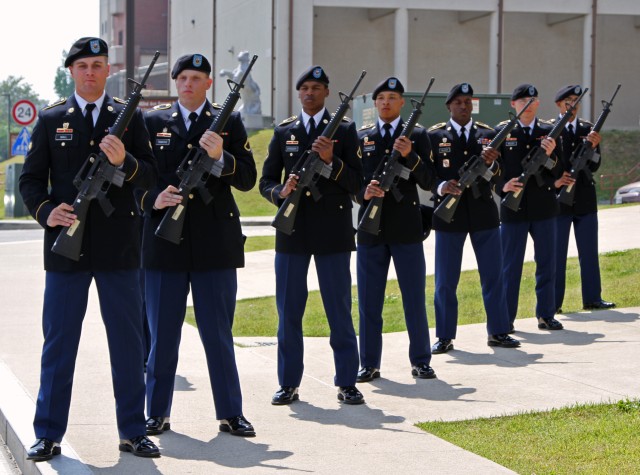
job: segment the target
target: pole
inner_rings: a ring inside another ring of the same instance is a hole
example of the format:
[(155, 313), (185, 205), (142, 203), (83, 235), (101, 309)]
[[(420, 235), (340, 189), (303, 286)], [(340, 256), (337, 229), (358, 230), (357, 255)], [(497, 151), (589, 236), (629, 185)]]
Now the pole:
[(125, 29), (126, 45), (125, 49), (126, 57), (126, 64), (125, 89), (127, 96), (133, 91), (134, 84), (127, 80), (127, 78), (137, 79), (135, 73), (135, 23), (135, 7), (134, 0), (126, 0), (126, 24)]

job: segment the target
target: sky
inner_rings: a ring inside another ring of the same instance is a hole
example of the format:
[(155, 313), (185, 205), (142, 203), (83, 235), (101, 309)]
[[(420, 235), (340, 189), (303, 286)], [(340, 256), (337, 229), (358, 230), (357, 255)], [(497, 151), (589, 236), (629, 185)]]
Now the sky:
[[(4, 80), (9, 76), (22, 76), (26, 83), (30, 83), (36, 92), (45, 102), (52, 102), (58, 97), (53, 88), (56, 69), (61, 65), (63, 49), (68, 51), (77, 39), (86, 36), (99, 36), (99, 0), (65, 0), (61, 1), (43, 0), (4, 0), (0, 9), (0, 80)], [(12, 98), (12, 103), (20, 98)]]

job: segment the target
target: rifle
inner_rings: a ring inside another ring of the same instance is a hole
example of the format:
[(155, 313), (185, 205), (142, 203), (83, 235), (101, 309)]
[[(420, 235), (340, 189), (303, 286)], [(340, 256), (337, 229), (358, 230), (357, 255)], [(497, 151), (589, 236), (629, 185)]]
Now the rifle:
[[(293, 233), (295, 221), (301, 198), (305, 189), (309, 189), (316, 203), (322, 196), (316, 185), (320, 177), (330, 178), (331, 168), (321, 160), (318, 152), (307, 149), (291, 172), (299, 177), (295, 190), (288, 196), (280, 207), (271, 225), (280, 231), (288, 235)], [(339, 92), (341, 103), (321, 135), (328, 138), (332, 139), (347, 111), (354, 94), (360, 83), (366, 74), (363, 70), (353, 89), (349, 95)]]
[[(571, 166), (570, 175), (572, 179), (576, 180), (581, 170), (584, 171), (590, 180), (591, 176), (591, 172), (587, 166), (589, 162), (598, 163), (600, 156), (590, 142), (585, 140), (574, 152), (570, 159)], [(610, 112), (610, 108), (616, 95), (621, 86), (619, 83), (610, 101), (602, 101), (603, 109), (591, 131), (599, 132), (607, 118)], [(558, 195), (558, 200), (565, 205), (572, 206), (575, 198), (575, 184), (563, 185)]]
[[(518, 181), (523, 184), (522, 188), (517, 191), (511, 191), (507, 193), (501, 202), (505, 207), (517, 212), (523, 196), (523, 192), (529, 179), (534, 175), (539, 186), (544, 184), (540, 173), (543, 167), (549, 169), (553, 169), (553, 162), (542, 147), (536, 145), (525, 157), (522, 161), (523, 172), (518, 176)], [(547, 137), (555, 140), (561, 133), (567, 123), (574, 112), (577, 105), (582, 99), (589, 89), (585, 88), (582, 93), (573, 104), (568, 105), (567, 110), (561, 119), (555, 125)]]
[[(468, 188), (472, 186), (481, 178), (489, 182), (493, 175), (482, 159), (479, 155), (473, 155), (458, 171), (460, 177), (456, 186), (462, 193)], [(461, 200), (461, 195), (447, 194), (434, 212), (437, 217), (448, 223), (450, 223)], [(510, 121), (493, 139), (487, 147), (496, 149), (499, 148), (506, 138), (516, 126), (521, 115), (530, 105), (535, 99), (532, 97), (522, 110), (515, 116), (510, 112)], [(474, 198), (478, 198), (476, 188), (471, 188), (474, 193)]]
[[(410, 170), (398, 161), (401, 157), (400, 152), (394, 149), (386, 161), (382, 159), (372, 178), (379, 181), (379, 187), (386, 192), (390, 191), (398, 203), (403, 197), (397, 186), (400, 179), (408, 180), (410, 175)], [(382, 204), (385, 197), (372, 197), (368, 204), (357, 229), (374, 235), (378, 235), (380, 229), (382, 209)], [(401, 137), (410, 137), (422, 113), (422, 108), (434, 81), (432, 77), (427, 88), (420, 101), (412, 100), (413, 110), (404, 127), (401, 133)]]
[[(75, 177), (73, 183), (79, 191), (74, 201), (72, 213), (78, 216), (73, 224), (59, 234), (51, 249), (55, 253), (76, 261), (80, 259), (81, 248), (87, 215), (92, 200), (96, 199), (107, 217), (111, 216), (114, 210), (113, 206), (106, 195), (112, 185), (122, 188), (126, 174), (110, 163), (105, 153), (101, 151), (97, 154), (91, 153)], [(157, 50), (141, 82), (129, 78), (135, 85), (126, 102), (124, 109), (120, 112), (113, 125), (109, 130), (109, 134), (121, 139), (138, 106), (139, 102), (142, 97), (141, 92), (146, 86), (146, 82), (160, 54)]]
[[(168, 208), (154, 234), (175, 244), (180, 244), (189, 197), (193, 190), (196, 189), (204, 203), (208, 205), (213, 199), (206, 186), (208, 179), (211, 175), (218, 178), (222, 175), (223, 165), (221, 161), (211, 159), (202, 147), (195, 147), (190, 149), (178, 167), (176, 172), (181, 181), (178, 187), (182, 200), (177, 206)], [(254, 55), (238, 84), (231, 79), (226, 79), (230, 91), (219, 113), (208, 130), (220, 134), (226, 125), (240, 97), (240, 92), (258, 56)]]

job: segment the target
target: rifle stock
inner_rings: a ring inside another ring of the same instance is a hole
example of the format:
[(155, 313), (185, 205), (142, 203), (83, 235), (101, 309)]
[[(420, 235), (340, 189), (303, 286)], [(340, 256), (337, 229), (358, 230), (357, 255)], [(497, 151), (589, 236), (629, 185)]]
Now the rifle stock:
[[(408, 180), (410, 176), (410, 170), (399, 162), (401, 156), (399, 152), (394, 149), (386, 162), (382, 161), (373, 178), (379, 182), (380, 188), (387, 192), (391, 191), (397, 202), (401, 200), (403, 196), (398, 189), (397, 185), (400, 179)], [(357, 229), (377, 236), (380, 230), (383, 198), (373, 197), (369, 202), (361, 220)], [(432, 77), (420, 101), (411, 100), (414, 108), (401, 133), (401, 137), (410, 137), (421, 115), (426, 98), (434, 82), (434, 78)]]
[[(73, 203), (73, 213), (77, 218), (72, 225), (62, 230), (53, 245), (51, 250), (55, 253), (76, 261), (80, 259), (84, 229), (91, 201), (97, 199), (106, 216), (111, 216), (114, 209), (106, 195), (111, 186), (122, 187), (125, 179), (125, 173), (110, 163), (105, 153), (101, 151), (98, 155), (91, 153), (73, 180), (79, 192)], [(109, 133), (121, 139), (134, 115), (141, 98), (141, 92), (145, 87), (149, 76), (160, 54), (156, 52), (141, 82), (130, 79), (135, 85), (127, 100), (124, 108), (117, 117)]]
[[(316, 202), (320, 199), (321, 195), (316, 185), (320, 177), (330, 178), (331, 168), (324, 163), (316, 151), (305, 151), (306, 156), (300, 169), (293, 171), (299, 178), (295, 189), (285, 200), (279, 208), (271, 225), (278, 230), (288, 235), (293, 234), (297, 213), (304, 190), (308, 188)], [(323, 131), (322, 136), (332, 139), (346, 113), (349, 108), (349, 103), (352, 99), (360, 83), (366, 74), (363, 70), (350, 94), (346, 95), (340, 92), (341, 103), (333, 116)]]
[[(189, 197), (195, 188), (204, 202), (207, 206), (213, 199), (206, 186), (208, 180), (211, 175), (218, 178), (222, 175), (223, 166), (220, 161), (211, 159), (206, 150), (201, 147), (193, 147), (186, 155), (180, 164), (176, 172), (181, 181), (178, 187), (179, 193), (183, 198), (181, 203), (174, 207), (168, 207), (154, 235), (178, 245), (181, 240)], [(238, 83), (227, 79), (230, 91), (219, 113), (208, 130), (220, 134), (226, 125), (240, 97), (240, 92), (258, 56), (254, 55), (243, 75)]]
[[(585, 140), (574, 152), (570, 160), (571, 166), (570, 175), (572, 179), (576, 180), (581, 170), (586, 172), (590, 178), (591, 175), (587, 166), (591, 162), (598, 163), (600, 156), (590, 142)], [(610, 112), (611, 106), (621, 86), (619, 83), (610, 101), (602, 101), (603, 109), (591, 131), (599, 132), (604, 124)], [(569, 206), (574, 205), (575, 195), (575, 184), (563, 185), (560, 190), (558, 197), (559, 202)]]
[[(530, 178), (535, 175), (537, 181), (541, 184), (542, 179), (540, 173), (543, 167), (549, 169), (553, 168), (553, 162), (542, 147), (536, 146), (526, 155), (522, 162), (523, 167), (523, 171), (518, 177), (518, 182), (522, 183), (522, 188), (516, 191), (509, 191), (501, 201), (502, 205), (512, 210), (517, 212), (523, 197), (525, 188)], [(564, 115), (554, 126), (547, 137), (551, 138), (555, 140), (559, 136), (575, 110), (576, 106), (582, 99), (589, 89), (585, 88), (582, 93), (574, 103), (569, 105)]]
[[(439, 205), (433, 212), (436, 216), (448, 223), (451, 222), (459, 204), (464, 191), (478, 181), (479, 177), (489, 182), (492, 177), (492, 173), (481, 158), (475, 154), (460, 168), (457, 186), (461, 193), (460, 195), (447, 194)], [(496, 149), (501, 146), (506, 138), (517, 124), (520, 117), (525, 110), (534, 102), (534, 98), (531, 98), (522, 110), (516, 115), (510, 114), (511, 118), (509, 122), (492, 140), (488, 146), (490, 148)]]

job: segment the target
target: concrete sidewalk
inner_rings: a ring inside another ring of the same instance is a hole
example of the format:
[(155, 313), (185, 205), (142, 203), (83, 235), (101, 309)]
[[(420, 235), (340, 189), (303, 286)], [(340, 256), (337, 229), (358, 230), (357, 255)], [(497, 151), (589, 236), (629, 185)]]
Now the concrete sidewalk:
[[(237, 338), (236, 354), (243, 388), (245, 415), (256, 426), (257, 438), (245, 439), (218, 433), (203, 349), (195, 328), (184, 325), (171, 424), (173, 430), (155, 438), (163, 451), (160, 459), (144, 460), (119, 452), (106, 339), (95, 292), (91, 295), (77, 362), (69, 426), (61, 454), (48, 463), (25, 462), (25, 449), (34, 441), (32, 422), (39, 383), (39, 364), (42, 341), (41, 312), (44, 278), (41, 241), (0, 243), (0, 309), (0, 430), (24, 473), (140, 473), (144, 474), (203, 473), (291, 473), (295, 472), (368, 474), (401, 471), (408, 473), (511, 473), (507, 469), (414, 428), (416, 422), (428, 420), (455, 420), (564, 406), (575, 402), (613, 401), (626, 397), (640, 397), (637, 362), (640, 358), (640, 308), (572, 314), (559, 317), (567, 330), (560, 332), (539, 332), (533, 319), (517, 320), (517, 336), (524, 344), (517, 350), (487, 348), (485, 325), (470, 325), (459, 328), (455, 352), (434, 356), (432, 364), (438, 375), (438, 380), (413, 380), (407, 357), (408, 340), (405, 332), (384, 335), (382, 378), (359, 386), (368, 402), (365, 406), (345, 407), (338, 403), (333, 385), (333, 362), (327, 337), (305, 339), (305, 375), (301, 387), (301, 401), (286, 407), (270, 406), (270, 397), (277, 388), (275, 338)], [(600, 249), (605, 251), (638, 247), (637, 238), (640, 227), (640, 206), (600, 211)], [(273, 254), (266, 251), (247, 255), (247, 268), (238, 273), (242, 297), (268, 295), (273, 281)], [(473, 253), (466, 251), (467, 266), (474, 263)], [(432, 267), (433, 258), (427, 250), (427, 264)], [(431, 237), (426, 243), (427, 249), (434, 244)]]

